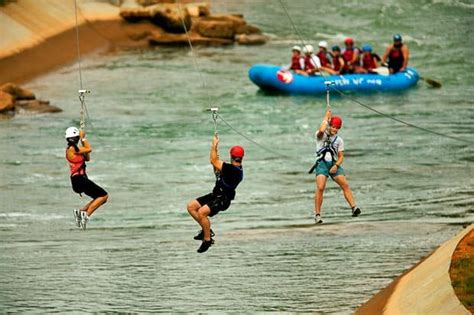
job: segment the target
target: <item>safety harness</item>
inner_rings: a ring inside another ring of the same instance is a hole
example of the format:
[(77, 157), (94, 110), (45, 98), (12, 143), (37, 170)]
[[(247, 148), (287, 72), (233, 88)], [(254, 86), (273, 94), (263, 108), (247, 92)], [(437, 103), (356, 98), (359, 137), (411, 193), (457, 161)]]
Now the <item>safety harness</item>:
[(336, 137), (331, 141), (330, 140), (330, 136), (326, 133), (328, 137), (327, 138), (324, 142), (323, 146), (319, 149), (316, 153), (317, 158), (315, 163), (308, 172), (309, 174), (313, 173), (314, 170), (317, 166), (320, 161), (324, 160), (325, 157), (327, 153), (330, 153), (332, 161), (337, 161), (337, 151), (334, 145), (337, 140), (338, 136), (334, 136)]

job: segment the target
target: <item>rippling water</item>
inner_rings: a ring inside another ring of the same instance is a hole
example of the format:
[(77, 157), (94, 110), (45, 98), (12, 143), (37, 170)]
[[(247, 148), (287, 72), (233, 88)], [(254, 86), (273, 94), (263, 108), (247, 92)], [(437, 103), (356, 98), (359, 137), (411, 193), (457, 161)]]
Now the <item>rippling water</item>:
[[(462, 223), (473, 222), (473, 145), (412, 129), (377, 115), (346, 98), (333, 97), (333, 110), (345, 118), (341, 133), (346, 143), (345, 169), (363, 216), (353, 220), (338, 187), (332, 182), (328, 185), (322, 212), (327, 224), (316, 227), (312, 225), (314, 178), (306, 173), (313, 160), (313, 134), (325, 110), (325, 97), (269, 96), (262, 93), (247, 79), (247, 69), (254, 63), (287, 64), (290, 55), (288, 48), (300, 42), (278, 1), (255, 1), (213, 1), (215, 11), (243, 12), (249, 22), (260, 26), (273, 40), (261, 47), (194, 48), (207, 88), (203, 89), (188, 48), (166, 48), (98, 54), (84, 59), (84, 86), (94, 92), (87, 98), (90, 117), (87, 136), (95, 149), (88, 167), (90, 176), (110, 192), (109, 202), (95, 214), (86, 232), (75, 229), (71, 209), (87, 202), (71, 192), (64, 154), (63, 132), (69, 125), (78, 124), (79, 106), (76, 94), (78, 83), (76, 67), (70, 66), (32, 81), (27, 86), (65, 111), (56, 115), (34, 115), (23, 113), (10, 120), (0, 120), (0, 311), (68, 312), (73, 311), (151, 311), (201, 312), (210, 311), (250, 312), (263, 311), (298, 311), (348, 314), (403, 271), (460, 230)], [(358, 100), (395, 117), (435, 131), (473, 141), (473, 74), (472, 45), (473, 5), (466, 1), (389, 1), (384, 4), (372, 0), (363, 5), (350, 1), (322, 6), (308, 0), (285, 4), (304, 39), (314, 43), (323, 39), (336, 44), (351, 34), (358, 42), (370, 42), (380, 54), (395, 32), (400, 32), (411, 49), (411, 63), (423, 76), (440, 80), (444, 88), (435, 91), (420, 81), (417, 87), (403, 93), (356, 95)], [(229, 210), (212, 220), (217, 242), (207, 253), (199, 256), (195, 251), (199, 244), (191, 239), (199, 227), (186, 215), (186, 202), (212, 189), (213, 175), (207, 159), (213, 130), (211, 116), (203, 110), (209, 106), (209, 98), (231, 125), (261, 144), (293, 158), (287, 160), (252, 144), (219, 122), (222, 157), (231, 145), (239, 143), (246, 147), (245, 179), (238, 190), (236, 201)]]

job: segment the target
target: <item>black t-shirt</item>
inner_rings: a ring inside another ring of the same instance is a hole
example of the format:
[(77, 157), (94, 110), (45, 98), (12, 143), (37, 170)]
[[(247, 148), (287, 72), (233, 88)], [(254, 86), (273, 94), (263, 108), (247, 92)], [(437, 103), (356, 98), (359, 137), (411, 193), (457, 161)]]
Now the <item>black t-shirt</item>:
[(231, 164), (224, 162), (220, 174), (218, 174), (213, 192), (216, 195), (225, 195), (228, 199), (233, 200), (235, 196), (235, 190), (238, 185), (243, 179), (243, 172), (242, 167), (236, 167)]

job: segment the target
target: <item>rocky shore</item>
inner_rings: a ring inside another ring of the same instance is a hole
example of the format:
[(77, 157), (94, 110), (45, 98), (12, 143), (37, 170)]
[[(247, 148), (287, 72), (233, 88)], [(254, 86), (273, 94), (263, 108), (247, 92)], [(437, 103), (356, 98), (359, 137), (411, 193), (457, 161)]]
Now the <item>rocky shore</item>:
[[(257, 27), (248, 24), (241, 14), (212, 14), (209, 3), (181, 0), (177, 2), (173, 0), (77, 0), (77, 10), (80, 51), (82, 55), (105, 49), (115, 50), (165, 45), (188, 46), (190, 41), (193, 45), (227, 45), (238, 44), (249, 45), (264, 44), (267, 39)], [(2, 38), (0, 45), (0, 86), (8, 86), (0, 92), (0, 114), (7, 113), (9, 117), (20, 109), (31, 110), (38, 112), (58, 112), (59, 108), (52, 106), (46, 101), (36, 100), (33, 93), (26, 99), (22, 93), (17, 93), (21, 88), (17, 85), (77, 60), (76, 39), (76, 13), (74, 1), (54, 0), (43, 1), (31, 0), (10, 0), (0, 2), (0, 25), (2, 25)]]

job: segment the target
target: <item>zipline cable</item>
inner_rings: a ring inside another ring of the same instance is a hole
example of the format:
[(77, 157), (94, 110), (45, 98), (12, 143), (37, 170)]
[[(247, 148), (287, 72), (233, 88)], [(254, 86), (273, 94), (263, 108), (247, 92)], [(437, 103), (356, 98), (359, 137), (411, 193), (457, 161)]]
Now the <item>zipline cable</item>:
[[(337, 88), (333, 83), (330, 88), (337, 92), (344, 97), (348, 98), (355, 103), (380, 115), (386, 118), (388, 118), (407, 126), (432, 134), (440, 136), (467, 143), (474, 144), (474, 142), (461, 138), (434, 131), (430, 129), (418, 126), (377, 110), (345, 92)], [(289, 20), (289, 21), (303, 45), (304, 46), (305, 44), (303, 39), (292, 19), (286, 7), (283, 2), (283, 0), (279, 0), (280, 3)], [(328, 75), (324, 73), (318, 65), (314, 65), (317, 67), (322, 77), (328, 77)], [(329, 94), (327, 92), (327, 98), (329, 98)], [(327, 105), (329, 102), (327, 99)]]
[(187, 27), (185, 23), (182, 9), (181, 4), (179, 0), (175, 0), (175, 2), (178, 6), (178, 8), (182, 24), (185, 31), (186, 36), (190, 49), (193, 61), (197, 72), (198, 72), (203, 89), (204, 89), (207, 96), (208, 101), (208, 105), (212, 107), (210, 94), (209, 93), (206, 82), (205, 81), (196, 58), (195, 55), (194, 49), (191, 41)]

